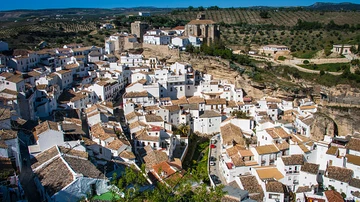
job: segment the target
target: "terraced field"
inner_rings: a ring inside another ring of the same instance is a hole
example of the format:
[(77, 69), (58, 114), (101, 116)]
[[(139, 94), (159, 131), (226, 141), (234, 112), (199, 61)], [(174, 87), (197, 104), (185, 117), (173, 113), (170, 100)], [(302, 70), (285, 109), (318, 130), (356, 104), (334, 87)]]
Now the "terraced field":
[[(328, 23), (332, 20), (337, 24), (359, 24), (360, 20), (360, 12), (330, 12), (308, 11), (292, 11), (272, 10), (268, 11), (270, 17), (265, 19), (260, 17), (260, 10), (238, 9), (222, 9), (220, 10), (209, 10), (203, 11), (208, 19), (210, 19), (216, 22), (223, 22), (229, 24), (243, 23), (252, 24), (271, 24), (279, 26), (283, 25), (286, 26), (294, 26), (297, 22), (298, 18), (305, 21), (317, 21), (321, 23)], [(181, 19), (191, 21), (189, 20), (195, 19), (199, 11), (180, 11), (179, 13), (173, 14), (168, 14), (170, 18), (175, 19)]]

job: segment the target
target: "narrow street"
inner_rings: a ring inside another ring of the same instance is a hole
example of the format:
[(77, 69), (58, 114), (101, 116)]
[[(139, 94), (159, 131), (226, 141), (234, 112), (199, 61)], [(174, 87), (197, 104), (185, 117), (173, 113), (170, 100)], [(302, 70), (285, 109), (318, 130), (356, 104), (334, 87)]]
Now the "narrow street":
[[(221, 173), (220, 165), (221, 147), (220, 134), (217, 135), (210, 139), (210, 146), (215, 141), (217, 142), (214, 144), (216, 147), (217, 148), (212, 148), (210, 147), (210, 154), (209, 159), (212, 157), (216, 158), (215, 163), (215, 165), (211, 166), (209, 163), (209, 174), (210, 176), (213, 175), (217, 176), (223, 185), (227, 185), (227, 183), (224, 177), (223, 178), (223, 173)], [(207, 162), (210, 163), (210, 160)]]
[(21, 155), (22, 159), (26, 159), (27, 160), (23, 161), (22, 171), (19, 176), (19, 179), (23, 189), (24, 189), (25, 195), (29, 202), (37, 202), (41, 201), (40, 196), (37, 190), (33, 179), (33, 175), (30, 162), (30, 154), (29, 156), (27, 145), (20, 143), (20, 147)]

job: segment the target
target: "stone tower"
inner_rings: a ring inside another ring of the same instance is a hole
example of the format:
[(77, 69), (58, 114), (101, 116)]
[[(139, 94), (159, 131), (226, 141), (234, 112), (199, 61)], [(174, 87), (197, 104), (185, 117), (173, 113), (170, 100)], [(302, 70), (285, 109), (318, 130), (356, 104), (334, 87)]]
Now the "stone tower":
[(149, 26), (147, 23), (139, 21), (134, 21), (136, 22), (131, 23), (131, 34), (135, 34), (139, 42), (143, 42), (143, 36), (146, 32), (148, 30)]

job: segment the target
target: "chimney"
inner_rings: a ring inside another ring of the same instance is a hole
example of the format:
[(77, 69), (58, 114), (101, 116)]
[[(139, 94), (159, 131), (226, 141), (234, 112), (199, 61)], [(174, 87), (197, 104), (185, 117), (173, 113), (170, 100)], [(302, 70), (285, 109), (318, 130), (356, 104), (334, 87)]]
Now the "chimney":
[(59, 131), (63, 131), (62, 125), (61, 122), (58, 122), (57, 125), (58, 125), (58, 129)]

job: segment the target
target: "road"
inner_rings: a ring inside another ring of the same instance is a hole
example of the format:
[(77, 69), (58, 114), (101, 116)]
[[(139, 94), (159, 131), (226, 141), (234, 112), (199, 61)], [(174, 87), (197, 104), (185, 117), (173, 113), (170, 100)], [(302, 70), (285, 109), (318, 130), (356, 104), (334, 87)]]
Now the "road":
[(221, 164), (219, 164), (221, 153), (221, 147), (220, 134), (219, 134), (210, 139), (210, 145), (211, 145), (213, 141), (211, 140), (215, 140), (217, 141), (215, 144), (216, 148), (213, 148), (213, 150), (210, 146), (210, 153), (209, 158), (212, 156), (216, 158), (215, 165), (213, 166), (209, 165), (210, 161), (208, 161), (209, 173), (209, 175), (214, 175), (218, 176), (221, 181), (221, 184), (226, 185), (228, 184), (223, 176), (223, 173), (221, 173), (219, 165)]
[[(303, 61), (307, 59), (297, 59), (281, 61), (272, 59), (274, 58), (269, 58), (264, 56), (254, 55), (248, 55), (251, 57), (259, 59), (263, 59), (270, 62), (274, 63), (278, 65), (287, 65), (295, 68), (302, 72), (309, 73), (320, 74), (320, 70), (312, 70), (304, 68), (300, 66), (297, 65), (302, 64), (303, 64)], [(309, 62), (315, 64), (338, 63), (345, 63), (349, 62), (349, 59), (347, 58), (324, 58), (322, 59), (308, 59)], [(337, 76), (342, 74), (342, 72), (325, 72), (333, 75), (337, 75)]]

